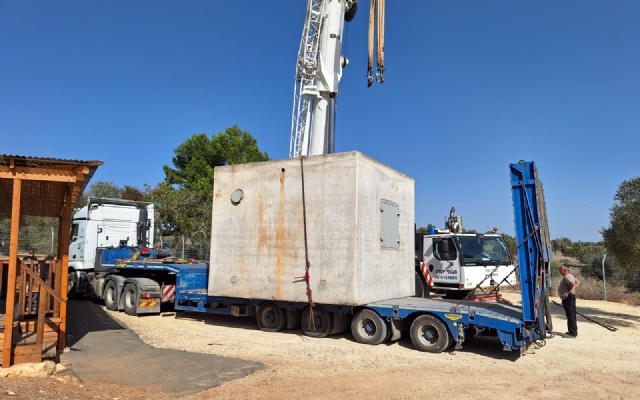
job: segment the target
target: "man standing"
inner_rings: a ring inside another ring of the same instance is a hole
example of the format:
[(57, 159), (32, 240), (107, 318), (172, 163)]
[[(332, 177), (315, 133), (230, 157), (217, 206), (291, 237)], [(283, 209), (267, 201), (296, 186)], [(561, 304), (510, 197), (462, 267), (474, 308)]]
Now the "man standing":
[(558, 288), (558, 296), (562, 299), (562, 303), (567, 319), (568, 329), (567, 336), (573, 338), (577, 337), (576, 306), (575, 290), (580, 284), (579, 280), (570, 274), (568, 266), (562, 265), (559, 268), (562, 278)]

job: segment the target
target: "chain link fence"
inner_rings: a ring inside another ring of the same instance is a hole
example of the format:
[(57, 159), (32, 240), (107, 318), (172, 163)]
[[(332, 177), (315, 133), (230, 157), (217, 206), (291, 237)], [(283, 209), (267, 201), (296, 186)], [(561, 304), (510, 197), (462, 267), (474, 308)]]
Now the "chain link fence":
[(161, 236), (155, 239), (154, 247), (167, 248), (176, 256), (185, 259), (193, 259), (203, 261), (209, 261), (210, 251), (210, 239), (197, 239), (189, 238), (179, 235), (181, 236)]
[[(30, 250), (34, 250), (35, 255), (41, 258), (56, 252), (58, 243), (58, 224), (38, 224), (23, 224), (19, 227), (18, 256), (26, 255)], [(0, 257), (5, 258), (9, 256), (10, 234), (11, 228), (9, 223), (0, 223)]]

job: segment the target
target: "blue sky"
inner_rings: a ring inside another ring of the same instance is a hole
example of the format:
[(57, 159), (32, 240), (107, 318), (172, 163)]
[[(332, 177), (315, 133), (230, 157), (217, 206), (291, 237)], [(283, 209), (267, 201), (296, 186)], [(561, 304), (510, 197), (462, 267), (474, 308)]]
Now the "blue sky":
[[(386, 2), (386, 83), (366, 88), (366, 45), (368, 1), (361, 1), (359, 12), (346, 31), (346, 55), (351, 59), (340, 84), (336, 134), (336, 151), (360, 151), (416, 179), (416, 223), (441, 225), (450, 208), (455, 206), (467, 229), (488, 230), (495, 226), (513, 236), (513, 217), (508, 165), (522, 159), (536, 161), (544, 185), (551, 236), (598, 242), (600, 227), (607, 226), (614, 195), (621, 181), (638, 176), (640, 137), (640, 1), (543, 1), (478, 0)], [(118, 185), (155, 185), (164, 178), (162, 166), (170, 163), (174, 148), (196, 132), (218, 133), (235, 124), (252, 134), (272, 159), (288, 158), (295, 64), (305, 13), (306, 1), (259, 2), (211, 1), (0, 1), (0, 153), (104, 161), (93, 181), (112, 181)]]

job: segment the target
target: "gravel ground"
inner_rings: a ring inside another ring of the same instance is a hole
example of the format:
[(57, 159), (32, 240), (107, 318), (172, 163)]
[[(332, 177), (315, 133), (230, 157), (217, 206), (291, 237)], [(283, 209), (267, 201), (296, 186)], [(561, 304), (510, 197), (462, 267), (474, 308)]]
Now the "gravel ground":
[[(640, 397), (640, 311), (638, 307), (606, 302), (578, 300), (578, 311), (599, 322), (617, 327), (615, 333), (578, 316), (580, 337), (572, 339), (557, 335), (540, 348), (531, 348), (526, 355), (519, 357), (512, 352), (503, 352), (497, 338), (477, 338), (461, 351), (449, 351), (439, 354), (422, 353), (414, 349), (408, 337), (398, 342), (376, 346), (368, 346), (357, 343), (347, 334), (321, 339), (304, 337), (299, 330), (271, 333), (259, 331), (253, 319), (170, 312), (157, 316), (131, 317), (119, 312), (108, 313), (136, 332), (143, 341), (153, 346), (239, 358), (263, 363), (272, 367), (187, 398), (192, 399), (228, 398), (241, 399), (307, 398), (314, 399), (347, 399), (368, 397), (391, 399), (427, 398), (450, 396), (466, 399), (488, 396), (499, 399), (560, 398), (610, 398), (631, 399)], [(0, 395), (13, 391), (18, 398), (119, 399), (169, 398), (151, 388), (133, 388), (102, 384), (98, 382), (81, 382), (70, 374), (43, 378), (6, 378), (0, 381)], [(566, 322), (561, 307), (553, 306), (555, 331), (566, 332)], [(507, 295), (509, 299), (516, 302), (514, 295)]]

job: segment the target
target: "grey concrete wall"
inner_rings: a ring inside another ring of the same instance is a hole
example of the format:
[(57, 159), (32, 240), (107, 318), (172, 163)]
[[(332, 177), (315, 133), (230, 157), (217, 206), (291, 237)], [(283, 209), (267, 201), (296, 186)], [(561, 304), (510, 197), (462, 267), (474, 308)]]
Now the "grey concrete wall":
[[(318, 303), (356, 305), (413, 294), (414, 244), (414, 183), (412, 179), (357, 152), (352, 152), (304, 158), (304, 169), (307, 223), (308, 257), (311, 265), (310, 274), (314, 301)], [(300, 159), (287, 159), (275, 161), (220, 167), (216, 168), (213, 209), (211, 257), (211, 270), (209, 278), (209, 295), (306, 302), (306, 283), (294, 283), (294, 278), (305, 274), (304, 233)], [(391, 201), (399, 206), (400, 248), (393, 250), (382, 249), (380, 243), (380, 199)], [(243, 190), (244, 197), (239, 204), (232, 204), (231, 195), (237, 189)]]

